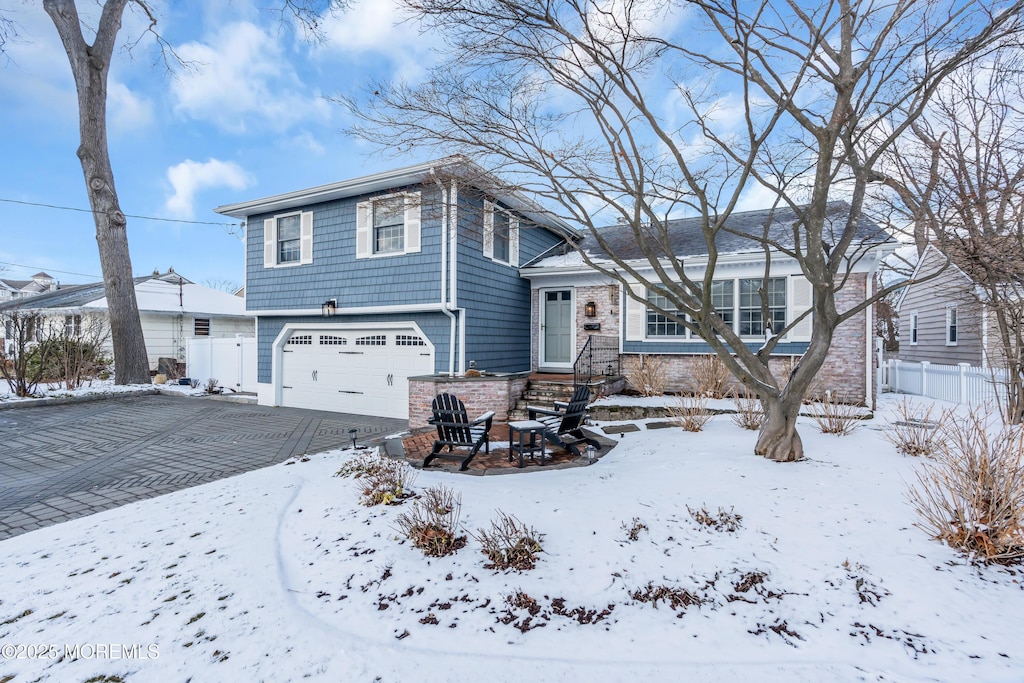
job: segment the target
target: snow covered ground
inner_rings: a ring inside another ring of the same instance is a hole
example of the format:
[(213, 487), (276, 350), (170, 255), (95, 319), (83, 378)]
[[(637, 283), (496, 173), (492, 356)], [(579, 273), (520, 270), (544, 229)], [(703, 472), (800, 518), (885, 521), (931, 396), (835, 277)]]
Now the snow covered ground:
[[(752, 455), (755, 434), (737, 428), (727, 416), (716, 416), (702, 434), (663, 429), (623, 434), (617, 447), (591, 467), (478, 477), (435, 471), (419, 472), (414, 489), (443, 484), (462, 494), (462, 524), (471, 532), (486, 526), (500, 508), (545, 534), (540, 563), (530, 572), (493, 572), (473, 539), (454, 556), (433, 560), (397, 537), (395, 518), (409, 506), (362, 508), (353, 481), (332, 476), (354, 453), (336, 450), (0, 541), (0, 681), (83, 681), (99, 675), (134, 681), (635, 681), (647, 679), (690, 681), (1024, 681), (1024, 589), (1020, 570), (975, 566), (918, 530), (903, 494), (920, 461), (899, 455), (880, 435), (895, 401), (888, 400), (875, 418), (849, 437), (821, 435), (810, 420), (800, 419), (808, 461), (780, 465)], [(742, 516), (737, 531), (717, 531), (698, 524), (689, 511), (702, 509)]]
[(185, 386), (174, 384), (165, 384), (161, 385), (149, 384), (115, 385), (113, 379), (102, 380), (97, 379), (86, 382), (82, 387), (72, 390), (67, 390), (58, 383), (43, 383), (38, 386), (34, 397), (26, 398), (15, 396), (11, 391), (7, 382), (0, 378), (0, 404), (30, 402), (50, 398), (71, 398), (87, 396), (109, 395), (134, 392), (149, 389), (158, 389), (162, 392), (183, 394), (189, 396), (199, 396), (206, 393), (203, 386), (194, 389), (190, 386)]

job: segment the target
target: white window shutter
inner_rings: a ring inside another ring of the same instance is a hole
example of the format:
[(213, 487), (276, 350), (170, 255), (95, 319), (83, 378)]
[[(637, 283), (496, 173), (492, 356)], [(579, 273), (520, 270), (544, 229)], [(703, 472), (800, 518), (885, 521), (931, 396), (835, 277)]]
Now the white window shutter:
[(519, 219), (511, 216), (509, 230), (509, 238), (510, 242), (509, 251), (509, 263), (514, 267), (519, 267)]
[(370, 256), (370, 228), (372, 212), (372, 202), (360, 202), (356, 208), (356, 258), (366, 258)]
[(304, 212), (301, 214), (300, 225), (301, 234), (300, 245), (300, 264), (311, 264), (313, 261), (313, 212)]
[(484, 208), (482, 241), (483, 247), (483, 255), (487, 258), (493, 258), (493, 243), (494, 219), (495, 203), (484, 201)]
[[(646, 336), (647, 306), (625, 293), (625, 312), (624, 319), (626, 327), (625, 332), (625, 340), (630, 341), (643, 341)], [(637, 295), (646, 301), (646, 286), (640, 283), (631, 283), (629, 288)]]
[(421, 205), (419, 193), (405, 195), (405, 200), (404, 224), (405, 232), (405, 253), (413, 253), (421, 251)]
[(264, 220), (264, 267), (271, 267), (277, 265), (276, 252), (276, 222), (274, 218), (269, 218)]
[[(791, 276), (790, 281), (789, 304), (789, 322), (794, 320), (813, 306), (813, 288), (807, 279), (802, 276)], [(811, 313), (790, 330), (787, 336), (788, 341), (810, 341), (812, 332), (812, 315)]]

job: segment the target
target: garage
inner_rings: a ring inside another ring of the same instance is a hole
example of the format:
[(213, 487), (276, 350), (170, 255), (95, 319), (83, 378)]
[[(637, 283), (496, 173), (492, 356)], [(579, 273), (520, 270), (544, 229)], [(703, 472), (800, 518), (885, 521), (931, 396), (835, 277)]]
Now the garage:
[(418, 328), (410, 323), (409, 327), (298, 329), (292, 330), (281, 348), (281, 406), (408, 419), (408, 377), (434, 373), (433, 347)]

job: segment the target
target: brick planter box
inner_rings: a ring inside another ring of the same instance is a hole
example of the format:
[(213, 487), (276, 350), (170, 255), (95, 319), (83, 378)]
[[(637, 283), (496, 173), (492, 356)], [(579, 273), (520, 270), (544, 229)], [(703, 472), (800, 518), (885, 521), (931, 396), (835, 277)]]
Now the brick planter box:
[(428, 420), (432, 417), (431, 404), (436, 395), (449, 392), (463, 401), (471, 420), (488, 411), (494, 411), (496, 422), (507, 422), (511, 411), (525, 390), (530, 376), (529, 372), (487, 375), (479, 377), (451, 377), (447, 375), (418, 376), (409, 378), (409, 429), (416, 429), (429, 426)]

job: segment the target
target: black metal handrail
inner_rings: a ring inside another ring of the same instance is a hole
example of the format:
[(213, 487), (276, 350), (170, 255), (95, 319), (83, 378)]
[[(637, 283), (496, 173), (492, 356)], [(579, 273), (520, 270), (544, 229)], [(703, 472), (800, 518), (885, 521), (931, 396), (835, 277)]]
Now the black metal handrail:
[(618, 338), (613, 336), (593, 335), (589, 337), (575, 360), (573, 368), (575, 386), (582, 384), (590, 384), (595, 376), (615, 376), (620, 374)]

